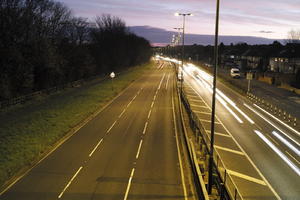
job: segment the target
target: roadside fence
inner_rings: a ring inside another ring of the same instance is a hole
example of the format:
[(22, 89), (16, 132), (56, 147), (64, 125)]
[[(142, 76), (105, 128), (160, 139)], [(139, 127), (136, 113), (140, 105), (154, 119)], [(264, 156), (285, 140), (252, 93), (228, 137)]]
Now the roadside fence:
[[(234, 182), (231, 176), (227, 171), (223, 161), (217, 151), (214, 151), (214, 158), (213, 156), (214, 164), (214, 183), (218, 191), (221, 200), (243, 200), (242, 196)], [(198, 144), (197, 144), (200, 148), (202, 156), (206, 164), (204, 165), (208, 166), (208, 158), (210, 150), (210, 140), (209, 133), (206, 132), (201, 122), (197, 116), (193, 111), (184, 92), (179, 92), (183, 104), (187, 112), (189, 117), (190, 125), (197, 139)], [(203, 173), (209, 169), (206, 167), (208, 169), (203, 169), (202, 172)]]

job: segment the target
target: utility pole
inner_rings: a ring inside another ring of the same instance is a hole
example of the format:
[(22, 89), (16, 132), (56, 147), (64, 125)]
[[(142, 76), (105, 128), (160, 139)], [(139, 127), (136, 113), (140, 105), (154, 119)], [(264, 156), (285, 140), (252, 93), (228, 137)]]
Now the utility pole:
[(209, 169), (208, 176), (209, 174), (208, 181), (208, 194), (211, 194), (212, 190), (213, 180), (213, 162), (214, 144), (214, 140), (215, 120), (215, 111), (216, 97), (215, 99), (216, 93), (216, 82), (217, 76), (218, 56), (218, 39), (219, 19), (219, 1), (221, 0), (217, 0), (216, 7), (216, 13), (215, 32), (215, 38), (214, 57), (214, 71), (213, 86), (212, 105), (211, 124), (211, 134), (210, 145), (209, 164)]

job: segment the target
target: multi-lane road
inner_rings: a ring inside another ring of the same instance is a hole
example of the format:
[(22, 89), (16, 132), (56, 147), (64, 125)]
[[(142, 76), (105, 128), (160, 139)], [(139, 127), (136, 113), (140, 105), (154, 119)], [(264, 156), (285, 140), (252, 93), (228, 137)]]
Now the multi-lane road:
[(186, 163), (182, 161), (182, 152), (176, 125), (173, 97), (175, 77), (174, 69), (169, 64), (160, 62), (146, 74), (133, 83), (100, 112), (94, 119), (90, 121), (33, 168), (15, 183), (1, 194), (0, 200), (40, 200), (67, 199), (74, 200), (95, 199), (116, 200), (139, 199), (193, 199), (190, 188), (190, 184), (186, 182), (188, 172), (184, 171)]
[[(7, 200), (22, 199), (26, 200), (55, 199), (119, 199), (123, 200), (132, 199), (194, 199), (191, 180), (181, 144), (176, 116), (177, 111), (174, 107), (175, 76), (174, 70), (168, 62), (158, 62), (149, 72), (133, 83), (109, 104), (93, 119), (80, 129), (17, 181), (1, 193), (0, 200)], [(299, 173), (300, 161), (299, 149), (300, 137), (299, 131), (295, 130), (282, 122), (274, 116), (233, 91), (222, 84), (218, 84), (216, 115), (217, 115), (217, 126), (221, 123), (225, 131), (216, 133), (217, 151), (231, 161), (225, 164), (235, 169), (228, 170), (235, 181), (245, 187), (239, 190), (244, 194), (250, 191), (249, 187), (250, 183), (260, 184), (268, 188), (265, 193), (258, 190), (250, 195), (251, 198), (260, 199), (300, 199), (300, 177)], [(205, 72), (193, 66), (186, 66), (184, 72), (184, 83), (191, 93), (194, 106), (201, 108), (205, 105), (208, 109), (198, 111), (204, 123), (209, 123), (209, 109), (211, 105), (211, 83), (212, 77)], [(241, 162), (235, 159), (242, 156), (245, 162)], [(251, 169), (244, 165), (252, 165)], [(209, 131), (209, 124), (205, 128)]]
[[(216, 133), (216, 142), (219, 147), (218, 151), (225, 156), (227, 160), (231, 157), (231, 161), (226, 164), (231, 165), (236, 170), (230, 174), (236, 180), (236, 184), (241, 183), (242, 180), (268, 186), (271, 193), (267, 197), (259, 196), (264, 194), (257, 191), (248, 195), (247, 192), (251, 191), (249, 187), (240, 189), (247, 196), (256, 199), (273, 199), (284, 199), (293, 200), (300, 199), (300, 135), (299, 131), (288, 125), (283, 122), (275, 116), (222, 84), (218, 82), (217, 89), (217, 97), (216, 116), (218, 117), (216, 126), (217, 130), (221, 124), (224, 130)], [(189, 87), (191, 91), (195, 91), (192, 97), (195, 104), (202, 108), (201, 103), (207, 105), (207, 111), (201, 112), (197, 111), (202, 119), (204, 125), (210, 121), (210, 117), (205, 118), (205, 114), (209, 115), (209, 108), (211, 107), (212, 89), (212, 76), (195, 66), (190, 64), (184, 67), (184, 77), (185, 85)], [(242, 170), (246, 163), (251, 163), (256, 171)], [(237, 157), (242, 155), (246, 156), (248, 162), (237, 162)], [(210, 124), (205, 127), (210, 135)], [(233, 139), (234, 143), (230, 143)], [(235, 163), (234, 167), (231, 163)], [(235, 149), (236, 145), (239, 148)]]

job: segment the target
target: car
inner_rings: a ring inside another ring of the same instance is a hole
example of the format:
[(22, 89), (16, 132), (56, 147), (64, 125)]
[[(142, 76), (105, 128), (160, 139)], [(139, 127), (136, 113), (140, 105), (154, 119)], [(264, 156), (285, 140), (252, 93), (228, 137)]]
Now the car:
[(240, 78), (241, 77), (240, 72), (241, 71), (237, 68), (231, 68), (230, 72), (230, 76), (233, 78)]

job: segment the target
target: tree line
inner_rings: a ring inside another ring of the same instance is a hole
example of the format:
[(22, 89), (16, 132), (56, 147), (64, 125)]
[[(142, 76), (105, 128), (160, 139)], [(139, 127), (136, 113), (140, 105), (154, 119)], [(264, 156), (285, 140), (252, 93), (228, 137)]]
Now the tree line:
[(124, 21), (119, 18), (108, 15), (103, 15), (99, 16), (92, 22), (87, 19), (80, 17), (75, 17), (72, 13), (70, 9), (63, 4), (52, 0), (0, 0), (0, 96), (0, 100), (6, 99), (29, 93), (35, 91), (61, 85), (73, 81), (86, 78), (97, 75), (106, 74), (111, 71), (119, 71), (134, 65), (138, 65), (147, 62), (151, 55), (151, 48), (149, 42), (143, 38), (137, 36), (129, 31)]

